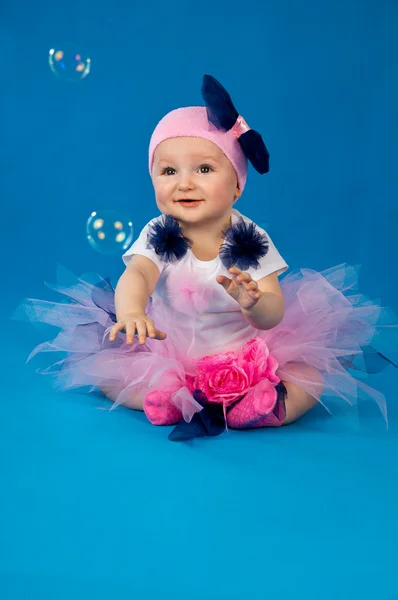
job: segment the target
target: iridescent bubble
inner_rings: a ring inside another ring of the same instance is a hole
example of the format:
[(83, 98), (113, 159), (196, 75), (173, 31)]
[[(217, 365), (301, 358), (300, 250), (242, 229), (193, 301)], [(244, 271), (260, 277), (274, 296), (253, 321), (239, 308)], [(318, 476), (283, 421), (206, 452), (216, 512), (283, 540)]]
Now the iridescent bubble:
[(92, 212), (87, 222), (86, 232), (88, 240), (93, 249), (103, 254), (112, 255), (117, 255), (122, 253), (131, 245), (133, 238), (133, 224), (129, 219), (120, 213), (114, 210), (101, 210)]
[(70, 43), (66, 43), (52, 48), (49, 52), (49, 63), (51, 71), (60, 79), (66, 82), (74, 82), (82, 80), (89, 74), (91, 67), (91, 61), (89, 57), (85, 56), (77, 45)]

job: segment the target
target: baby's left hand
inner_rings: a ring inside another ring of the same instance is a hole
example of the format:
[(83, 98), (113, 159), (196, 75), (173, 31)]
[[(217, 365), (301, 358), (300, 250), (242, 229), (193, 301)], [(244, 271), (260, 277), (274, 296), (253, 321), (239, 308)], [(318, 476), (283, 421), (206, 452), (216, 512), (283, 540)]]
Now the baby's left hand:
[(232, 275), (232, 279), (222, 275), (217, 276), (216, 281), (221, 285), (222, 285), (229, 295), (240, 304), (241, 307), (246, 310), (250, 310), (258, 301), (263, 293), (258, 288), (257, 284), (248, 273), (242, 271), (236, 267), (232, 267), (228, 270)]

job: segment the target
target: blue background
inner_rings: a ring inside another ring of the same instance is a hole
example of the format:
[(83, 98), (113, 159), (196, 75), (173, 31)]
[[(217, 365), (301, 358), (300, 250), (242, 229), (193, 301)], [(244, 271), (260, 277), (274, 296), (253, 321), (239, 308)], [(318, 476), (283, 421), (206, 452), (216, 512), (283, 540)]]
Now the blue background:
[[(24, 361), (34, 345), (43, 340), (32, 327), (8, 318), (23, 297), (49, 297), (43, 281), (54, 282), (57, 262), (79, 274), (92, 270), (117, 279), (124, 269), (120, 258), (97, 254), (85, 239), (85, 225), (91, 211), (112, 208), (128, 215), (134, 223), (134, 238), (157, 211), (147, 170), (147, 148), (154, 126), (166, 112), (179, 106), (201, 104), (200, 87), (203, 73), (213, 74), (228, 90), (242, 116), (263, 135), (271, 154), (271, 174), (262, 177), (251, 169), (247, 187), (236, 208), (266, 228), (291, 268), (310, 267), (320, 270), (345, 261), (362, 265), (360, 290), (397, 310), (396, 247), (398, 180), (396, 135), (398, 124), (398, 6), (394, 0), (281, 1), (275, 2), (216, 0), (210, 3), (152, 2), (30, 2), (23, 0), (3, 5), (0, 26), (0, 168), (3, 341), (0, 435), (0, 596), (3, 600), (93, 598), (198, 600), (371, 598), (394, 599), (398, 597), (396, 574), (398, 417), (396, 373), (389, 370), (373, 382), (388, 396), (390, 420), (388, 432), (375, 408), (331, 419), (318, 409), (288, 428), (230, 433), (184, 445), (167, 442), (168, 429), (151, 427), (143, 415), (122, 408), (109, 414), (102, 397), (58, 393)], [(93, 60), (90, 76), (75, 85), (62, 82), (51, 73), (47, 60), (49, 48), (64, 41), (76, 42)]]

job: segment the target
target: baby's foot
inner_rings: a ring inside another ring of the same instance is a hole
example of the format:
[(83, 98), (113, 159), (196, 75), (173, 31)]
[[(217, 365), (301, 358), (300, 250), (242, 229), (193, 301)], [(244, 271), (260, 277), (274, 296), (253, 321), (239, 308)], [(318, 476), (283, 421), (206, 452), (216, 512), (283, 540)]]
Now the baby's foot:
[(146, 394), (143, 408), (148, 420), (154, 425), (173, 425), (178, 423), (182, 420), (183, 416), (182, 414), (170, 400), (171, 392), (163, 392), (155, 390)]
[(245, 397), (241, 400), (227, 412), (227, 420), (228, 426), (232, 429), (245, 429), (280, 426), (285, 418), (284, 391), (285, 387), (281, 383), (276, 387), (266, 379), (261, 381), (247, 393)]

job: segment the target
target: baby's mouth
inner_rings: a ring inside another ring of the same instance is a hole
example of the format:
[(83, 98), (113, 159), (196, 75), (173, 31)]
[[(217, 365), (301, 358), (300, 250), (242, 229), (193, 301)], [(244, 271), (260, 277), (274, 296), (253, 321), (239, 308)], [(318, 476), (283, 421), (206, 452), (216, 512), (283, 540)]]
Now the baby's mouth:
[(190, 199), (188, 200), (180, 200), (176, 202), (180, 203), (183, 207), (187, 207), (191, 208), (199, 206), (199, 204), (204, 200), (194, 200)]

